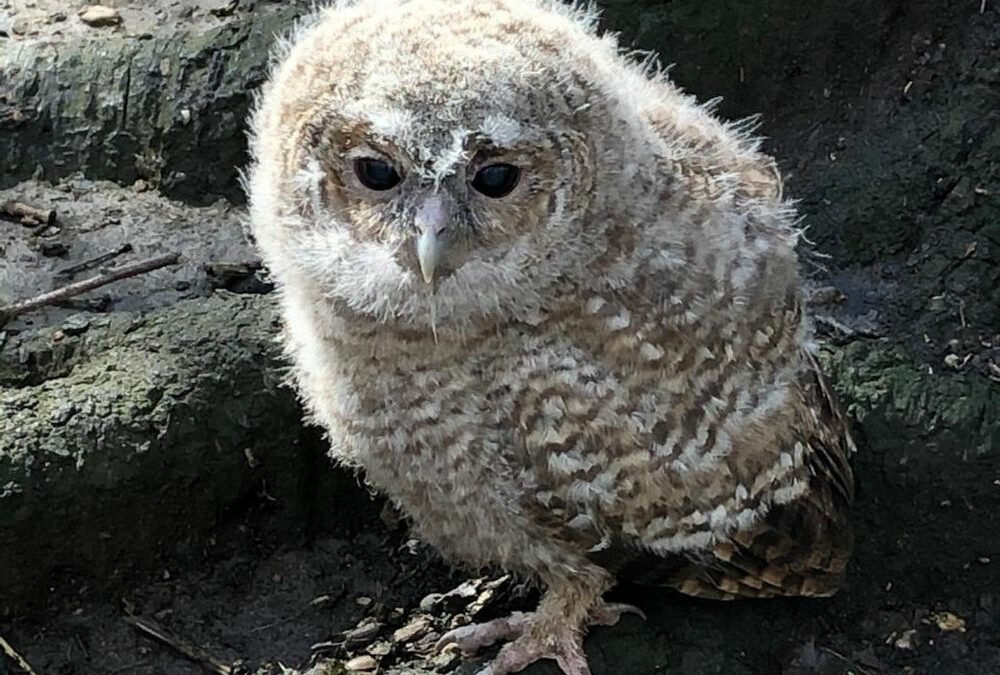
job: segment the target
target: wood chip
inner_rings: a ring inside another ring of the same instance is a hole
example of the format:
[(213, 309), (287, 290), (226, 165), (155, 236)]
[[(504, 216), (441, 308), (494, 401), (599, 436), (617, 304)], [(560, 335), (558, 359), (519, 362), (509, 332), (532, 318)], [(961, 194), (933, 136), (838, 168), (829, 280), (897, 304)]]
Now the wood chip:
[(953, 632), (955, 631), (964, 633), (966, 630), (966, 624), (965, 620), (951, 612), (939, 612), (931, 615), (931, 618), (940, 630), (947, 632)]
[(375, 657), (382, 657), (386, 656), (392, 652), (393, 647), (392, 643), (383, 640), (373, 643), (366, 648), (367, 653)]
[(344, 646), (348, 646), (371, 641), (378, 635), (383, 626), (380, 622), (372, 618), (367, 618), (354, 628), (347, 630), (342, 633)]
[(83, 8), (79, 11), (79, 16), (82, 21), (88, 25), (95, 27), (115, 26), (121, 23), (121, 17), (117, 9), (102, 5), (91, 5)]
[(347, 671), (352, 672), (367, 672), (374, 671), (378, 665), (377, 661), (372, 657), (368, 655), (363, 655), (349, 660), (344, 666)]
[[(907, 629), (897, 638), (893, 639), (894, 646), (898, 649), (911, 650), (915, 648), (914, 640), (916, 633), (916, 629)], [(891, 640), (895, 636), (890, 636)]]
[(0, 212), (5, 216), (17, 219), (24, 225), (28, 227), (36, 227), (40, 225), (53, 225), (56, 220), (56, 214), (55, 210), (38, 208), (31, 205), (16, 201), (8, 201), (0, 204)]
[(393, 642), (406, 644), (412, 642), (421, 638), (430, 630), (431, 626), (430, 620), (426, 617), (421, 616), (414, 619), (404, 626), (394, 631), (392, 638)]

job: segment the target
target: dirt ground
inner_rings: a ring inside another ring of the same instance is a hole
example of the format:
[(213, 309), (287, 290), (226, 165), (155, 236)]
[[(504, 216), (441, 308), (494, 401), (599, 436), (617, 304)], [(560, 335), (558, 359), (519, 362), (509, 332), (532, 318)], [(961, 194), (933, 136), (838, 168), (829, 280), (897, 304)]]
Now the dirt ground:
[[(607, 1), (606, 25), (622, 31), (625, 41), (660, 50), (677, 80), (704, 99), (724, 94), (723, 113), (733, 118), (761, 111), (769, 148), (780, 160), (813, 242), (808, 265), (818, 287), (831, 287), (814, 304), (837, 386), (856, 420), (862, 449), (855, 461), (857, 547), (846, 586), (834, 599), (715, 603), (695, 601), (665, 590), (622, 587), (613, 593), (642, 606), (648, 616), (594, 631), (586, 644), (594, 675), (984, 675), (1000, 672), (1000, 245), (1000, 9), (993, 0), (888, 2), (627, 2)], [(533, 590), (469, 580), (470, 571), (453, 569), (408, 536), (406, 528), (352, 477), (311, 464), (293, 468), (311, 478), (309, 493), (336, 492), (336, 498), (300, 508), (300, 498), (259, 483), (204, 533), (182, 520), (166, 524), (154, 551), (112, 575), (98, 574), (71, 556), (53, 563), (49, 582), (33, 603), (7, 607), (0, 581), (0, 635), (41, 675), (186, 675), (213, 671), (209, 658), (243, 672), (278, 673), (283, 666), (302, 672), (328, 656), (340, 663), (369, 652), (379, 657), (381, 673), (475, 672), (475, 663), (428, 656), (428, 640), (464, 616), (484, 618), (533, 604)], [(206, 263), (249, 261), (253, 255), (239, 233), (239, 204), (217, 200), (236, 193), (229, 178), (218, 191), (194, 196), (154, 182), (122, 186), (63, 175), (46, 166), (42, 181), (22, 182), (3, 194), (59, 209), (65, 226), (46, 235), (0, 220), (0, 296), (23, 297), (64, 267), (130, 242), (135, 247), (123, 259), (181, 248), (186, 264), (24, 318), (0, 330), (0, 350), (75, 315), (142, 310), (200, 300), (220, 287), (257, 294), (268, 289), (254, 274), (221, 281), (207, 274)], [(72, 13), (40, 2), (1, 4), (0, 43), (32, 32), (86, 34)], [(159, 10), (123, 1), (122, 14), (139, 34), (163, 20), (216, 22), (267, 3), (222, 3), (191, 15), (189, 3), (176, 2)], [(87, 533), (124, 542), (139, 538), (125, 512), (113, 520), (121, 529)], [(170, 647), (125, 621), (132, 614), (169, 632)], [(306, 429), (302, 441), (316, 457), (324, 451), (319, 432)], [(0, 654), (0, 675), (25, 675), (15, 659)], [(558, 675), (554, 665), (538, 664), (526, 675)], [(177, 650), (186, 640), (200, 650), (193, 661)], [(154, 243), (142, 236), (152, 222), (158, 234)], [(156, 487), (142, 483), (133, 487), (138, 496)], [(441, 600), (426, 596), (461, 589)], [(187, 202), (166, 200), (155, 188)]]

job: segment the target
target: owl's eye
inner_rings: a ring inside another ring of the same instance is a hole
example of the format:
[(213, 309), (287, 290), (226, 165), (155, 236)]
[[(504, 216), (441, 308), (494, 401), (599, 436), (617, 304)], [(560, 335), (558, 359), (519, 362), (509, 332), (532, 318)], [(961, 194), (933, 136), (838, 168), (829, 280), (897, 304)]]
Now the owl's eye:
[(482, 168), (476, 174), (472, 182), (473, 189), (491, 198), (500, 198), (510, 194), (517, 185), (520, 177), (520, 170), (515, 166), (508, 164), (494, 164)]
[(367, 188), (378, 191), (390, 190), (401, 182), (401, 177), (392, 165), (382, 160), (371, 158), (359, 158), (354, 161), (354, 170), (360, 181)]

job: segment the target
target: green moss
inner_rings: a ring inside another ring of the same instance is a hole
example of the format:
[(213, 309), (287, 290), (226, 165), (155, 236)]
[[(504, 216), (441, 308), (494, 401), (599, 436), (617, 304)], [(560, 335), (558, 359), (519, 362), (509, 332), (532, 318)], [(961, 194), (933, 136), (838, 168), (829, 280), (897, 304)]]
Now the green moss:
[(848, 412), (867, 431), (895, 433), (911, 438), (934, 438), (939, 443), (964, 446), (978, 454), (1000, 452), (1000, 386), (978, 373), (915, 365), (904, 351), (877, 343), (856, 342), (842, 348), (825, 348), (821, 354), (821, 361)]

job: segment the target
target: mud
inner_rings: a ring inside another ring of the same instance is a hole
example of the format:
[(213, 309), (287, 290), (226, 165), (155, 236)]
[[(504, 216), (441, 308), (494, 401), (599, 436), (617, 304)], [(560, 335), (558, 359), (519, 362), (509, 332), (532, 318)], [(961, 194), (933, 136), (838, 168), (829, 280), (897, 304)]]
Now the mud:
[[(122, 26), (98, 29), (52, 19), (55, 4), (39, 0), (31, 8), (0, 5), (0, 57), (20, 98), (1, 92), (0, 183), (21, 199), (51, 205), (65, 215), (60, 232), (46, 235), (0, 220), (0, 290), (15, 298), (56, 285), (58, 269), (128, 242), (136, 248), (124, 258), (183, 248), (183, 265), (104, 289), (72, 305), (31, 314), (0, 331), (0, 633), (43, 675), (54, 673), (198, 673), (206, 670), (138, 632), (122, 619), (131, 611), (196, 644), (221, 662), (268, 674), (288, 668), (340, 674), (348, 658), (374, 651), (384, 673), (429, 673), (454, 667), (394, 642), (393, 632), (419, 617), (422, 597), (458, 586), (472, 571), (452, 569), (414, 541), (356, 478), (327, 466), (320, 432), (301, 424), (294, 396), (281, 386), (272, 299), (255, 273), (222, 282), (208, 274), (207, 262), (242, 262), (251, 254), (241, 239), (235, 168), (245, 152), (239, 124), (266, 61), (259, 25), (285, 25), (304, 5), (242, 2), (191, 10), (195, 3), (120, 2)], [(803, 212), (825, 366), (856, 423), (862, 448), (858, 458), (857, 548), (846, 588), (833, 599), (712, 604), (657, 590), (622, 587), (616, 594), (641, 605), (649, 617), (594, 631), (587, 644), (594, 674), (983, 674), (1000, 672), (1000, 201), (1000, 20), (995, 2), (911, 2), (643, 2), (608, 0), (604, 22), (632, 45), (659, 50), (676, 80), (703, 99), (722, 95), (721, 111), (732, 119), (756, 113)], [(107, 97), (76, 94), (78, 108), (57, 105), (61, 83), (72, 77), (113, 83)], [(533, 594), (501, 593), (477, 614), (480, 619), (532, 604)], [(366, 616), (378, 619), (379, 631), (344, 647), (336, 644)], [(430, 610), (433, 631), (472, 611), (462, 604)], [(102, 59), (62, 57), (66, 68), (50, 68), (55, 53), (95, 54), (100, 39)], [(130, 82), (109, 77), (115, 63), (134, 63)], [(166, 58), (173, 76), (145, 76)], [(62, 255), (43, 256), (46, 241), (64, 244)], [(525, 673), (557, 675), (554, 665), (540, 663)], [(0, 655), (0, 673), (21, 673)]]

